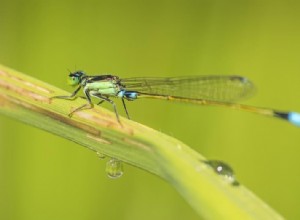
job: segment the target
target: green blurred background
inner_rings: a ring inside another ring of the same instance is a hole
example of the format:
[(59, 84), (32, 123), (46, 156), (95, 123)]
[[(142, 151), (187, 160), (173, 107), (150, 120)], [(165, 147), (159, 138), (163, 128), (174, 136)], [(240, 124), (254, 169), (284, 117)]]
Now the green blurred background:
[[(0, 0), (0, 63), (21, 71), (61, 88), (72, 91), (65, 82), (69, 70), (81, 69), (91, 74), (112, 73), (122, 77), (145, 76), (170, 76), (212, 74), (240, 74), (248, 77), (256, 83), (258, 93), (246, 104), (300, 111), (300, 61), (300, 3), (296, 1), (275, 1), (252, 0), (246, 1), (203, 0), (101, 1), (64, 1)], [(115, 180), (107, 179), (105, 172), (105, 161), (98, 159), (95, 153), (66, 140), (7, 118), (0, 116), (0, 219), (6, 220), (15, 219), (37, 220), (58, 219), (89, 220), (98, 219), (200, 219), (170, 185), (153, 175), (128, 165), (122, 178)], [(141, 100), (127, 104), (133, 119), (177, 138), (188, 144), (208, 158), (224, 160), (233, 166), (239, 181), (288, 219), (300, 219), (300, 181), (300, 147), (300, 129), (282, 121), (223, 108), (205, 107), (154, 100)]]

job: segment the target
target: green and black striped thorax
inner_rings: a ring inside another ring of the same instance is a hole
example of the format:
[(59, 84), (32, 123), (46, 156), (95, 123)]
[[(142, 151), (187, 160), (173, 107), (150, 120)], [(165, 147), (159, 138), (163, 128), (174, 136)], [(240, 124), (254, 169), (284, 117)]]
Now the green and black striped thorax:
[(85, 84), (91, 83), (95, 83), (103, 81), (109, 81), (116, 84), (121, 87), (124, 88), (125, 86), (121, 84), (120, 80), (118, 76), (110, 75), (111, 74), (103, 75), (92, 76), (88, 76), (82, 71), (77, 71), (69, 74), (69, 79), (72, 81), (82, 85), (83, 87), (87, 85)]

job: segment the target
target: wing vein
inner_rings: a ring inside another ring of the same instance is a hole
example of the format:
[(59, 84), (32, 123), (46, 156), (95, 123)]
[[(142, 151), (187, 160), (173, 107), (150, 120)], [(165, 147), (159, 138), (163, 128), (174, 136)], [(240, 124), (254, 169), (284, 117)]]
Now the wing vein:
[(232, 75), (210, 75), (208, 76), (201, 76), (181, 77), (157, 78), (153, 77), (143, 78), (141, 77), (120, 79), (121, 85), (127, 90), (156, 95), (165, 95), (189, 98), (190, 99), (202, 99), (218, 101), (226, 101), (228, 102), (235, 101), (247, 98), (253, 94), (255, 89), (251, 81), (244, 77)]

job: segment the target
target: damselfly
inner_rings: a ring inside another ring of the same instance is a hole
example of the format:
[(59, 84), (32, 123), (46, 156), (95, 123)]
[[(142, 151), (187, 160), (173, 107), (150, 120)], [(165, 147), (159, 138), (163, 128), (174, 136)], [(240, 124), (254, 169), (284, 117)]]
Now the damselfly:
[(125, 100), (131, 101), (142, 98), (146, 98), (161, 99), (191, 103), (203, 105), (218, 106), (222, 106), (255, 113), (262, 115), (280, 118), (300, 127), (300, 114), (295, 112), (288, 112), (265, 108), (256, 107), (237, 103), (235, 102), (253, 95), (254, 87), (251, 81), (244, 77), (233, 75), (213, 75), (203, 76), (181, 77), (171, 77), (167, 78), (151, 77), (125, 78), (123, 79), (113, 75), (104, 75), (88, 76), (82, 71), (77, 71), (69, 74), (69, 84), (78, 88), (69, 96), (55, 96), (51, 98), (67, 99), (71, 100), (75, 99), (78, 92), (82, 88), (88, 103), (77, 108), (69, 113), (70, 118), (76, 112), (85, 109), (93, 108), (91, 97), (95, 97), (101, 100), (98, 105), (106, 101), (112, 104), (118, 121), (120, 122), (119, 115), (115, 103), (111, 98), (121, 98), (127, 117), (130, 118), (126, 107)]

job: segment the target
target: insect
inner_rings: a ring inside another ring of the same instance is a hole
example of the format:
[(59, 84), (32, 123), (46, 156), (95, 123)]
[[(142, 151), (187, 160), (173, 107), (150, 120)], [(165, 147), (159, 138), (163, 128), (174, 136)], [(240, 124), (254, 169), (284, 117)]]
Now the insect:
[(51, 99), (66, 99), (71, 100), (75, 99), (78, 92), (82, 87), (87, 103), (79, 107), (69, 113), (70, 118), (76, 112), (86, 109), (93, 108), (94, 104), (92, 103), (91, 96), (100, 99), (99, 104), (103, 103), (104, 101), (108, 102), (113, 106), (118, 122), (120, 122), (119, 116), (115, 102), (110, 98), (120, 98), (128, 118), (130, 119), (125, 101), (133, 101), (137, 99), (144, 98), (162, 99), (167, 100), (176, 101), (213, 106), (222, 106), (240, 110), (283, 119), (297, 126), (300, 126), (300, 114), (295, 112), (288, 112), (265, 108), (256, 107), (237, 103), (235, 102), (246, 98), (252, 95), (255, 89), (253, 83), (245, 77), (234, 75), (210, 75), (206, 76), (176, 77), (163, 78), (157, 77), (148, 77), (126, 78), (122, 79), (114, 75), (102, 75), (88, 76), (82, 71), (77, 71), (69, 74), (68, 84), (72, 86), (77, 86), (76, 90), (69, 96), (55, 96)]

